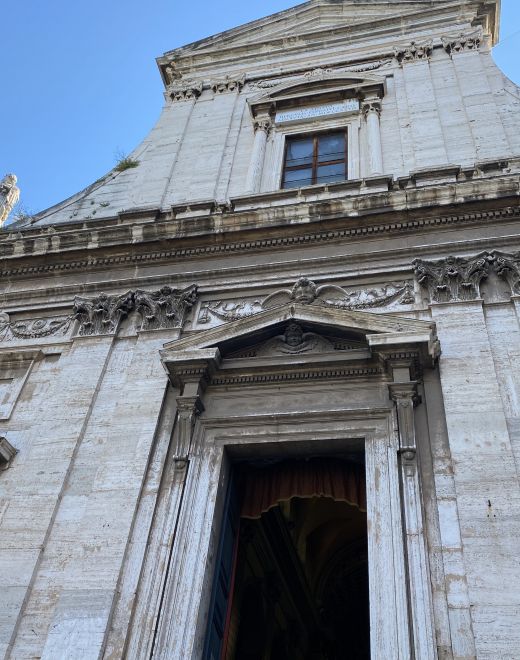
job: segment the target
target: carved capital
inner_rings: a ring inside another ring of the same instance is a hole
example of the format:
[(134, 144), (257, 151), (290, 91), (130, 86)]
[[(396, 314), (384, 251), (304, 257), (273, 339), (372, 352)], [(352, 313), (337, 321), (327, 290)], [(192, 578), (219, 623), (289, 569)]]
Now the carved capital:
[(505, 253), (497, 251), (490, 252), (489, 259), (493, 270), (497, 276), (508, 283), (511, 289), (511, 293), (514, 295), (520, 295), (520, 252), (512, 253)]
[(128, 313), (134, 309), (134, 295), (131, 291), (119, 296), (111, 296), (103, 294), (91, 299), (76, 297), (74, 301), (73, 312), (73, 318), (79, 321), (79, 335), (84, 336), (106, 334), (113, 334), (117, 331), (120, 321), (129, 314)]
[(187, 313), (197, 301), (197, 285), (192, 285), (184, 289), (177, 289), (166, 286), (157, 291), (151, 292), (140, 290), (135, 291), (135, 309), (141, 317), (141, 330), (148, 330), (168, 328), (182, 328)]
[(361, 105), (361, 109), (365, 119), (371, 114), (376, 114), (379, 118), (381, 111), (382, 105), (380, 99), (373, 99), (371, 100), (364, 100)]
[(18, 452), (9, 442), (5, 437), (0, 437), (0, 470), (4, 470), (9, 467), (14, 457)]
[(229, 78), (227, 75), (225, 79), (212, 82), (211, 87), (215, 95), (216, 94), (222, 94), (232, 92), (240, 92), (244, 85), (245, 81), (245, 77), (244, 75), (238, 78)]
[(186, 84), (182, 85), (175, 83), (168, 86), (166, 94), (175, 102), (195, 100), (200, 96), (203, 90), (203, 82), (186, 81)]
[(442, 37), (442, 42), (445, 50), (451, 57), (454, 54), (466, 51), (478, 50), (482, 40), (482, 31), (478, 30), (471, 33), (461, 33), (455, 36), (450, 36)]
[(433, 51), (433, 43), (431, 40), (423, 43), (412, 41), (409, 46), (398, 48), (394, 48), (394, 55), (400, 64), (409, 63), (419, 61), (428, 61)]
[(421, 287), (428, 291), (431, 302), (465, 301), (478, 299), (480, 295), (480, 282), (487, 277), (490, 269), (489, 253), (482, 253), (472, 258), (450, 257), (436, 261), (426, 261), (418, 259), (413, 262), (415, 275)]
[(270, 118), (264, 118), (259, 118), (255, 119), (253, 126), (255, 131), (263, 131), (268, 135), (272, 128), (273, 124)]

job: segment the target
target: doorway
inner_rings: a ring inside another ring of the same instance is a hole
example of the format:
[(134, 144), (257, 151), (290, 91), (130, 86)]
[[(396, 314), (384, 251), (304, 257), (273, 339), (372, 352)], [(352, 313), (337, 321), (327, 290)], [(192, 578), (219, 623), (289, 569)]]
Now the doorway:
[(225, 508), (204, 658), (226, 660), (370, 660), (370, 640), (367, 529), (364, 455), (360, 454), (350, 458), (326, 457), (269, 461), (235, 465)]

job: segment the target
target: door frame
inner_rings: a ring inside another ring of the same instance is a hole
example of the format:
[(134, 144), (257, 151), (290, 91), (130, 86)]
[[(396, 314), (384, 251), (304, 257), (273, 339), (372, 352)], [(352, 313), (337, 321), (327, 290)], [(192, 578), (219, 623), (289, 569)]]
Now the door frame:
[(322, 453), (345, 450), (362, 440), (364, 444), (366, 465), (370, 616), (371, 628), (371, 657), (375, 660), (390, 658), (407, 660), (411, 657), (409, 616), (407, 602), (407, 574), (405, 565), (406, 549), (404, 540), (398, 462), (399, 440), (394, 409), (390, 408), (254, 415), (220, 418), (198, 419), (194, 430), (193, 445), (179, 525), (154, 657), (200, 658), (204, 642), (225, 496), (230, 475), (230, 456), (237, 452), (254, 456), (263, 455), (275, 446), (289, 455), (303, 447)]

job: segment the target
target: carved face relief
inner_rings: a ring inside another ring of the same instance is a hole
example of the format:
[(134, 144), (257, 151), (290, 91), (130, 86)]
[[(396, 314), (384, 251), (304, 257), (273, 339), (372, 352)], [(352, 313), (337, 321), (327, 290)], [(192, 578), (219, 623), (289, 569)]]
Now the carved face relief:
[(303, 277), (298, 279), (293, 288), (291, 294), (291, 299), (302, 304), (311, 304), (317, 298), (317, 288), (316, 284), (305, 277)]
[(303, 331), (300, 325), (292, 323), (287, 326), (284, 337), (285, 337), (285, 342), (288, 346), (295, 347), (300, 346), (303, 342)]
[(280, 355), (296, 355), (306, 353), (320, 353), (333, 351), (334, 347), (331, 341), (315, 333), (309, 332), (304, 332), (303, 328), (297, 323), (291, 322), (286, 327), (284, 334), (276, 336), (269, 340), (256, 350), (256, 356), (260, 357)]

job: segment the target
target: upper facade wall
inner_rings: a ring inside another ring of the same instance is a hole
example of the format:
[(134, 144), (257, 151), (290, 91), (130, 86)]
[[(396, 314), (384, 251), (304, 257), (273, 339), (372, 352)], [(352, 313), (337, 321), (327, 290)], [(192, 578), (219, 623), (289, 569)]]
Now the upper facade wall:
[[(166, 210), (175, 205), (213, 199), (223, 203), (234, 197), (280, 189), (285, 136), (347, 126), (349, 139), (349, 178), (358, 179), (380, 174), (399, 178), (418, 170), (453, 165), (469, 167), (483, 160), (508, 158), (520, 155), (520, 90), (504, 77), (492, 60), (491, 46), (497, 36), (496, 3), (425, 2), (410, 3), (390, 2), (327, 2), (318, 0), (166, 54), (158, 61), (166, 86), (166, 104), (155, 128), (132, 155), (139, 166), (120, 172), (113, 171), (92, 187), (41, 215), (39, 223), (48, 224), (112, 217), (124, 210), (149, 207)], [(360, 101), (359, 110), (289, 123), (277, 121), (276, 112), (286, 104), (316, 107), (342, 95)], [(272, 120), (255, 186), (251, 184), (251, 169), (255, 151), (255, 121), (267, 114)], [(379, 120), (381, 165), (373, 168), (366, 100), (375, 100)], [(335, 79), (334, 94), (308, 96), (310, 87)], [(279, 91), (285, 102), (271, 103), (273, 92)], [(300, 91), (282, 89), (300, 83)]]

